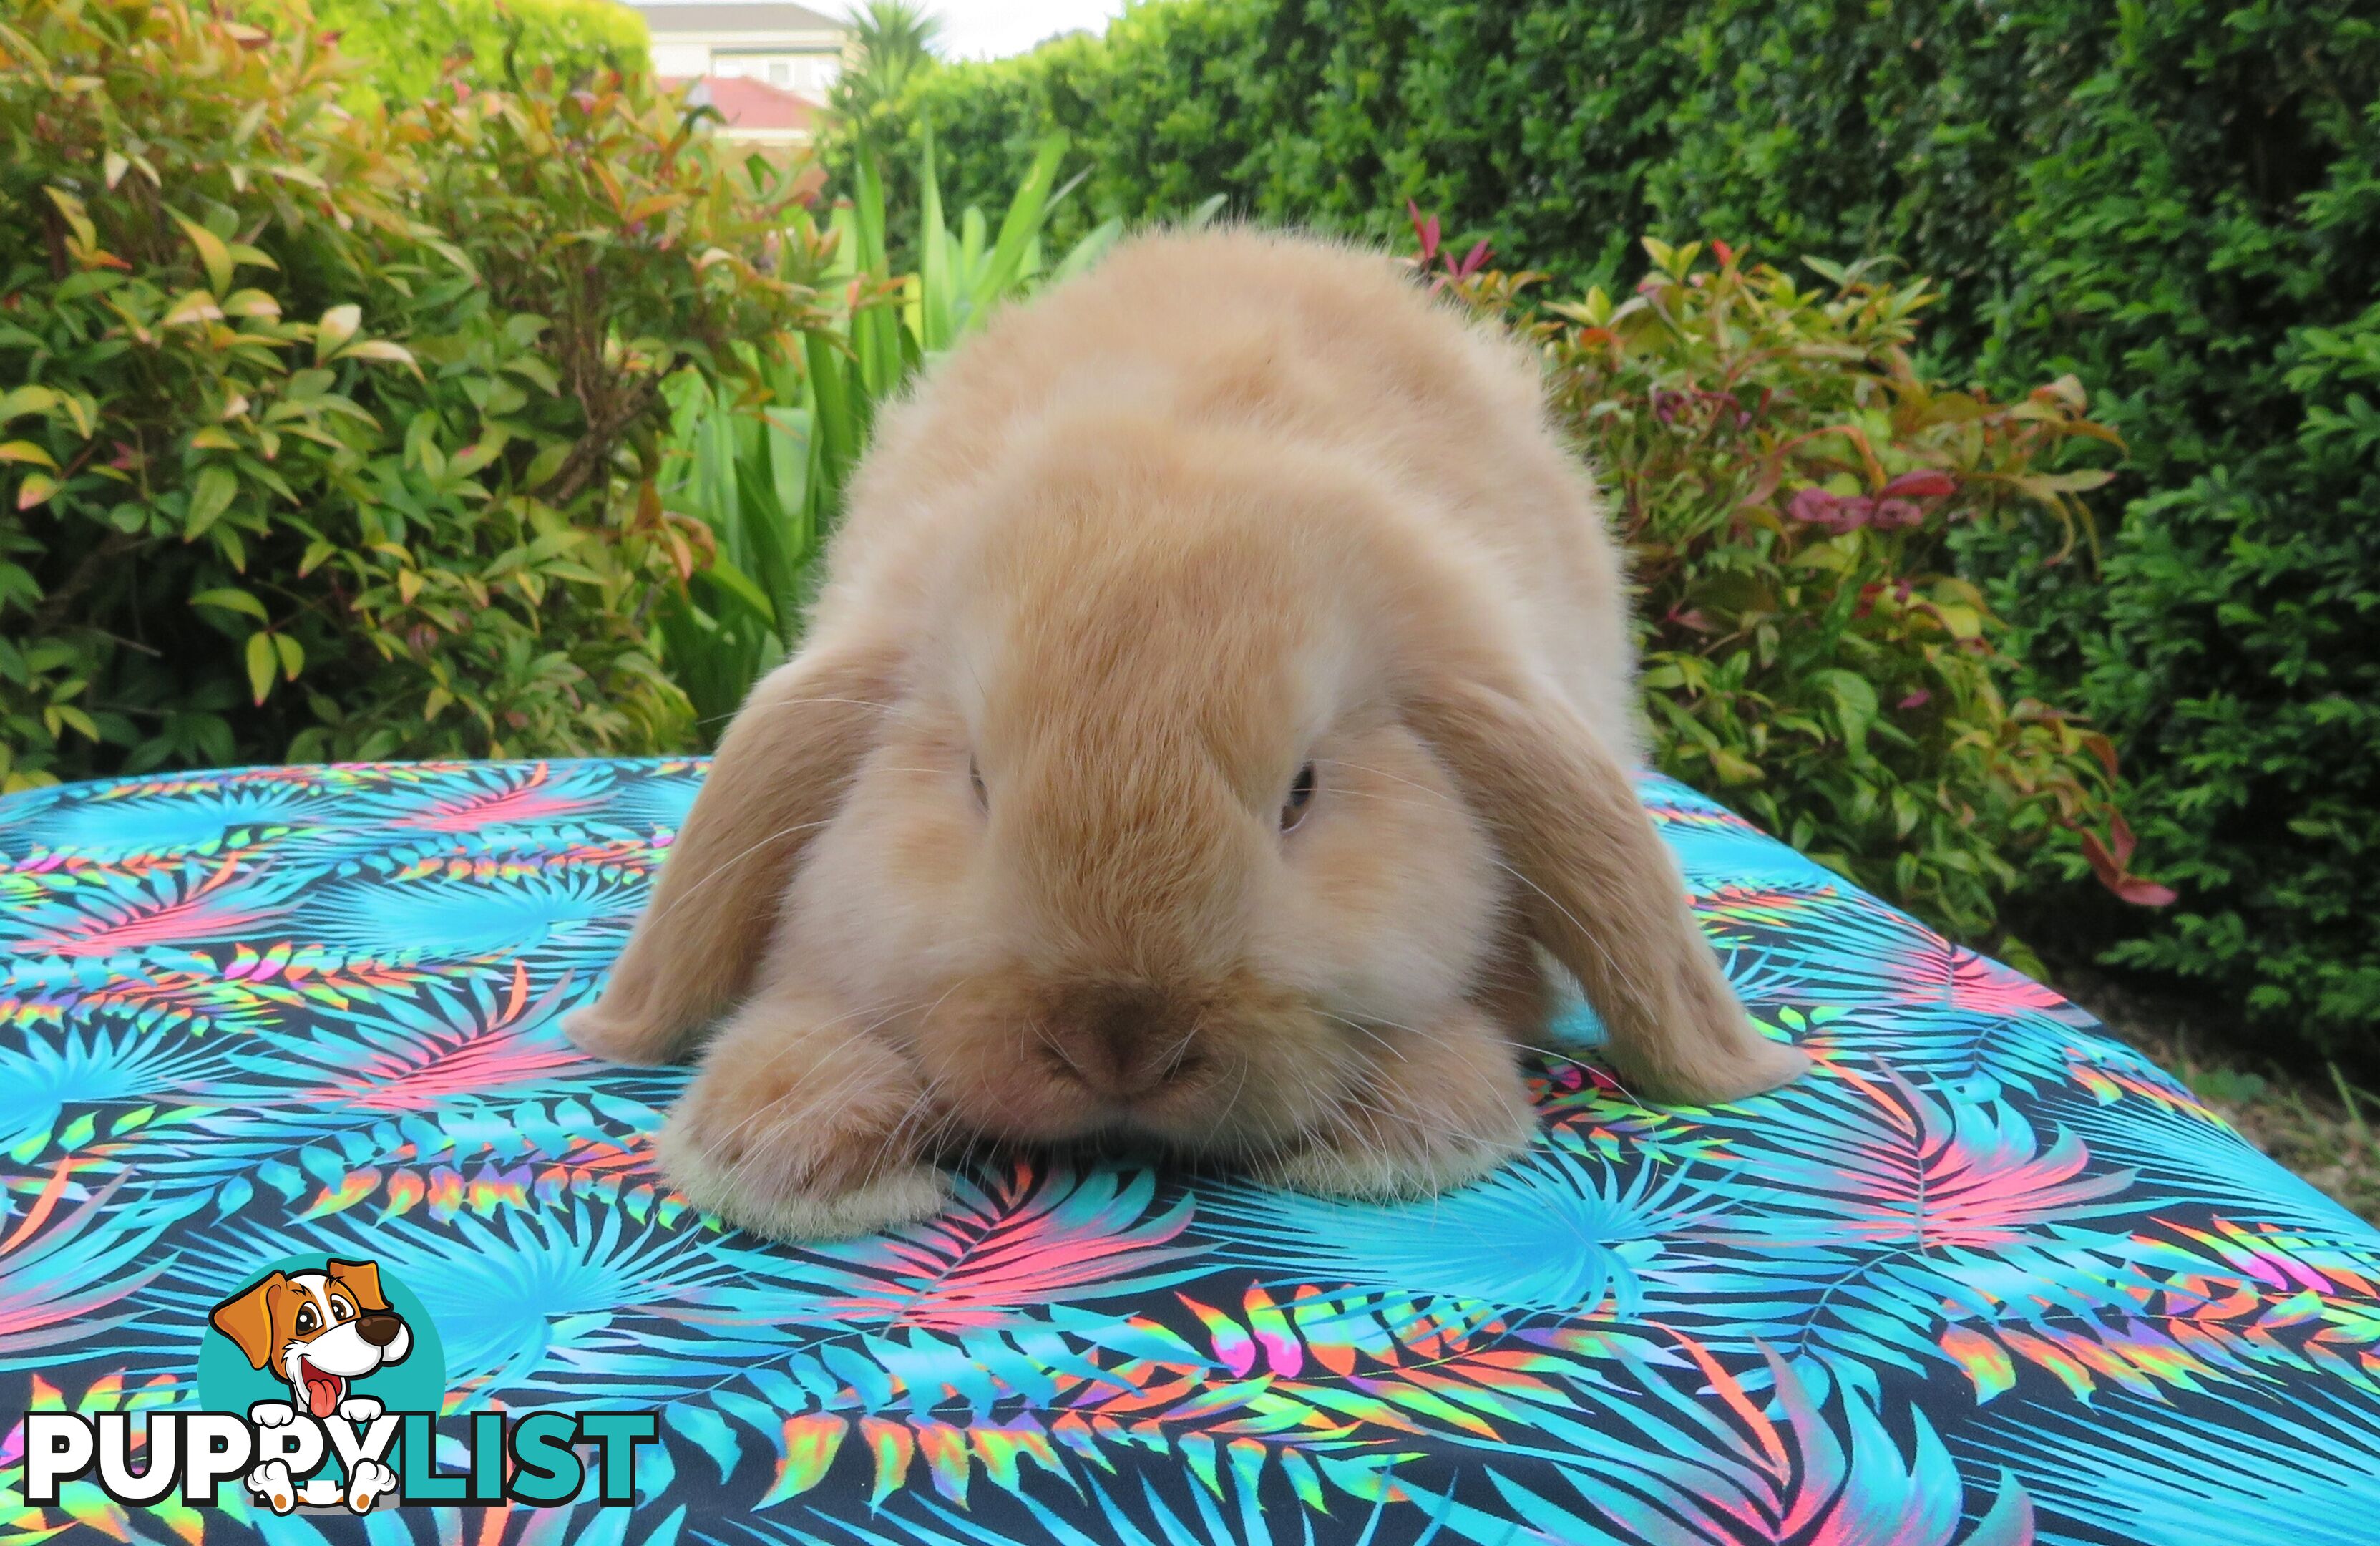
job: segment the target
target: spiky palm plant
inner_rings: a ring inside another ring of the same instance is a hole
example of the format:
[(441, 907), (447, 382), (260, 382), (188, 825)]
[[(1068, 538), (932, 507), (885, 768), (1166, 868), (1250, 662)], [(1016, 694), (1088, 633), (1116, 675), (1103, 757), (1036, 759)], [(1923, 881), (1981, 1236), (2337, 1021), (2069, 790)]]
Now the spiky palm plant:
[(852, 43), (849, 62), (830, 91), (829, 108), (842, 131), (865, 147), (873, 145), (877, 125), (914, 79), (935, 67), (942, 27), (941, 18), (911, 0), (869, 0), (853, 10), (849, 22)]

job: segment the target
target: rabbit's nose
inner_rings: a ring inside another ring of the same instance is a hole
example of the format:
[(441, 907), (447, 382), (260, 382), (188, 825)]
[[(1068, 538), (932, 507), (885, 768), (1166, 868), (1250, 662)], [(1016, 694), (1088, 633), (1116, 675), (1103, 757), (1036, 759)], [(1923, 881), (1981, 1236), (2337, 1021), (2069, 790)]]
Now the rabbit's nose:
[(1049, 1048), (1057, 1063), (1098, 1095), (1111, 1100), (1126, 1100), (1150, 1093), (1182, 1072), (1194, 1058), (1195, 1016), (1152, 985), (1135, 982), (1096, 982), (1069, 991), (1049, 1022)]

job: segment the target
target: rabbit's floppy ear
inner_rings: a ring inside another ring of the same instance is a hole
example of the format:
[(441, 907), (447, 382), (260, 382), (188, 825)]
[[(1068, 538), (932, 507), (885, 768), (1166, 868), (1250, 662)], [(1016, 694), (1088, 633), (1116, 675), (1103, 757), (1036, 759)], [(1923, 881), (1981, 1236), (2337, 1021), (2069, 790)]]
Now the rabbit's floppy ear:
[(579, 1047), (618, 1061), (653, 1065), (685, 1053), (698, 1031), (747, 992), (774, 925), (783, 894), (803, 847), (832, 817), (891, 706), (900, 665), (900, 654), (887, 643), (858, 641), (824, 646), (795, 659), (759, 681), (724, 736), (709, 773), (666, 858), (650, 900), (598, 1003), (571, 1016), (566, 1031)]
[(1638, 801), (1625, 769), (1574, 709), (1523, 669), (1487, 666), (1471, 673), (1439, 669), (1419, 673), (1405, 692), (1407, 719), (1449, 765), (1521, 884), (1519, 903), (1536, 940), (1576, 977), (1609, 1036), (1610, 1052), (1632, 1092), (1658, 1102), (1701, 1104), (1744, 1097), (1788, 1082), (1808, 1065), (1803, 1053), (1763, 1039), (1750, 1025), (1693, 917), (1682, 878)]

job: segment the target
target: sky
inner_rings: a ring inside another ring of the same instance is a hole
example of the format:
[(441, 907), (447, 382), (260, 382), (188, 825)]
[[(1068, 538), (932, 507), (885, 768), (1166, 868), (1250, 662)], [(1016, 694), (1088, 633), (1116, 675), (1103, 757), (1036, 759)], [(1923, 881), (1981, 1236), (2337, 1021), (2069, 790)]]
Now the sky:
[[(942, 51), (946, 57), (979, 59), (999, 57), (1026, 51), (1051, 35), (1079, 28), (1103, 31), (1107, 21), (1123, 11), (1124, 0), (927, 0), (928, 8), (943, 18)], [(846, 0), (809, 0), (812, 8), (832, 15), (846, 15), (851, 7)], [(671, 0), (645, 0), (649, 3), (667, 3)]]
[[(1110, 18), (1123, 11), (1123, 0), (928, 0), (929, 7), (941, 15), (944, 20), (943, 53), (951, 58), (990, 58), (1023, 52), (1049, 36), (1080, 27), (1101, 31)], [(838, 10), (843, 7), (820, 5), (815, 8)]]

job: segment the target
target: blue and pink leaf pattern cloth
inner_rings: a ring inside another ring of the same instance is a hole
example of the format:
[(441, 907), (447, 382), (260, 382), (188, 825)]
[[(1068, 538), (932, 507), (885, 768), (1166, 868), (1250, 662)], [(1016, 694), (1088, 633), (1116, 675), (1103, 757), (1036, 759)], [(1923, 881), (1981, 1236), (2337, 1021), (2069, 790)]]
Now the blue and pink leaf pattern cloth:
[(2243, 1143), (2181, 1087), (2043, 987), (1941, 939), (1674, 783), (1643, 788), (1755, 1018), (1817, 1055), (1810, 1078), (1731, 1109), (1653, 1111), (1632, 1102), (1581, 1049), (1536, 1070), (1544, 1129), (1535, 1152), (1475, 1188), (1416, 1206), (1357, 1206), (1265, 1189), (1232, 1176), (1019, 1157), (967, 1175), (946, 1216), (901, 1234), (804, 1250), (725, 1229), (688, 1210), (653, 1172), (650, 1139), (686, 1074), (593, 1065), (560, 1039), (558, 1016), (595, 994), (703, 773), (695, 761), (284, 768), (121, 780), (0, 801), (0, 1542), (96, 1532), (125, 1540), (358, 1539), (366, 1526), (173, 1506), (132, 1516), (83, 1483), (43, 1510), (22, 1500), (22, 1409), (143, 1410), (189, 1399), (205, 1309), (269, 1260), (309, 1249), (373, 1258), (430, 1306), (447, 1352), (450, 1409), (658, 1408), (666, 1442), (642, 1452), (634, 1509), (381, 1513), (372, 1540), (679, 1540), (892, 1546), (1328, 1543), (2172, 1543), (2380, 1541), (2380, 1236)]

